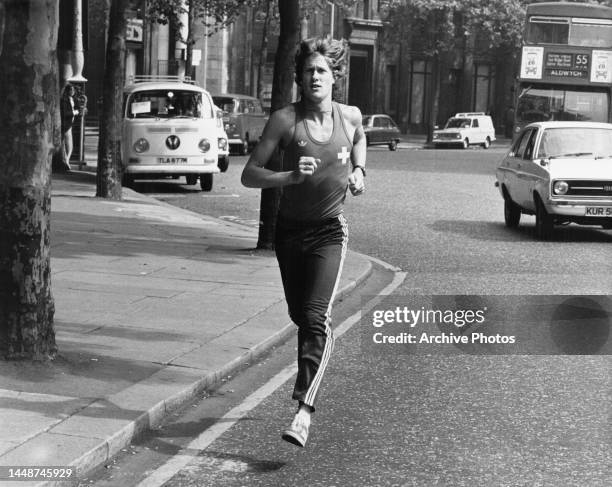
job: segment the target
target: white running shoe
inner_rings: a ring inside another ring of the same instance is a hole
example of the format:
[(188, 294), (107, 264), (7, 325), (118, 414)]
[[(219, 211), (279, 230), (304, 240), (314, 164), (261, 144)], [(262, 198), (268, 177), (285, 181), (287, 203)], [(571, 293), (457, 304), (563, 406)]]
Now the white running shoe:
[(300, 447), (304, 447), (308, 437), (309, 429), (309, 424), (301, 415), (297, 414), (296, 415), (289, 428), (285, 430), (282, 434), (282, 439), (288, 442)]

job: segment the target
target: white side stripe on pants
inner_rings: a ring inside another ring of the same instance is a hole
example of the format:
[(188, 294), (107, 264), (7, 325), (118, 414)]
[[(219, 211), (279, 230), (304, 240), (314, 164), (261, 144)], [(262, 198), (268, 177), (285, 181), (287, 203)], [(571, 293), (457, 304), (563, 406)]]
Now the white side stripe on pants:
[(337, 289), (339, 284), (348, 245), (348, 229), (346, 220), (343, 215), (339, 215), (339, 219), (342, 226), (343, 234), (341, 257), (336, 278), (333, 289), (326, 312), (325, 330), (326, 336), (326, 342), (318, 369), (305, 397), (304, 403), (310, 406), (313, 405), (318, 389), (333, 349), (335, 339), (330, 325), (331, 321), (331, 310)]

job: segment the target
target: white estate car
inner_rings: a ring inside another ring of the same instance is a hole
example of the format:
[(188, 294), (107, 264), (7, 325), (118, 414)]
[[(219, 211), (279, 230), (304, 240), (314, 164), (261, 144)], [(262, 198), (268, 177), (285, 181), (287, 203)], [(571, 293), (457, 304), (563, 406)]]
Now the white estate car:
[(457, 114), (449, 119), (443, 129), (436, 128), (433, 133), (433, 142), (436, 147), (446, 145), (460, 145), (465, 149), (474, 144), (480, 145), (486, 149), (490, 146), (491, 142), (496, 140), (495, 131), (491, 117), (482, 112), (463, 112)]
[(510, 227), (518, 226), (521, 214), (536, 214), (536, 237), (543, 239), (551, 238), (554, 224), (573, 222), (584, 225), (599, 225), (606, 229), (612, 228), (612, 124), (589, 122), (537, 122), (524, 127), (496, 171), (496, 183), (504, 200), (504, 213), (506, 225)]
[(211, 191), (213, 183), (213, 174), (221, 172), (218, 166), (219, 140), (218, 118), (210, 94), (205, 90), (186, 79), (182, 80), (176, 77), (164, 77), (147, 76), (134, 78), (124, 89), (124, 110), (122, 144), (123, 168), (123, 185), (130, 186), (136, 178), (142, 179), (185, 176), (187, 184), (195, 184), (199, 177), (202, 190)]

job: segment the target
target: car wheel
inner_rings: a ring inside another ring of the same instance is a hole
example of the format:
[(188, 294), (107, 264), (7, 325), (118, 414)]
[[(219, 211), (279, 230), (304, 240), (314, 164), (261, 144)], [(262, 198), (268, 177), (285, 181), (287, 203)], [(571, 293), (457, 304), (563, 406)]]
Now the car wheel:
[(543, 204), (539, 198), (536, 198), (536, 216), (535, 233), (537, 238), (541, 240), (548, 240), (552, 237), (553, 229), (553, 220), (552, 216), (548, 214)]
[(188, 174), (185, 176), (186, 180), (186, 184), (189, 185), (194, 185), (197, 183), (198, 175), (196, 174)]
[(218, 166), (221, 172), (226, 172), (229, 166), (229, 157), (227, 156), (223, 156), (218, 159)]
[(211, 191), (213, 186), (213, 174), (209, 173), (203, 173), (205, 174), (200, 174), (200, 185), (202, 190), (205, 191)]
[(469, 139), (467, 138), (465, 138), (462, 143), (463, 149), (468, 149), (469, 147)]
[(491, 143), (491, 141), (489, 137), (486, 137), (485, 141), (483, 142), (482, 146), (484, 149), (488, 149), (490, 147)]
[(510, 228), (514, 228), (518, 227), (520, 221), (521, 215), (521, 211), (520, 207), (513, 202), (509, 196), (504, 196), (504, 217), (506, 226)]
[(392, 140), (388, 145), (390, 151), (396, 151), (397, 149), (397, 142), (396, 140)]

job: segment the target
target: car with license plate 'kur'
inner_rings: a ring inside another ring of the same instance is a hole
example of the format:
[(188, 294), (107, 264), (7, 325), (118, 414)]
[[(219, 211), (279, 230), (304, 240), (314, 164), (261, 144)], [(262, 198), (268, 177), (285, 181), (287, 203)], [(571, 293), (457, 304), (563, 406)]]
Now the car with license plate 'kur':
[(518, 227), (522, 214), (535, 215), (535, 232), (537, 237), (544, 240), (553, 237), (554, 225), (574, 223), (582, 225), (596, 225), (608, 229), (612, 229), (612, 124), (589, 122), (559, 122), (535, 122), (523, 128), (496, 170), (496, 183), (503, 197), (505, 222), (508, 227)]

